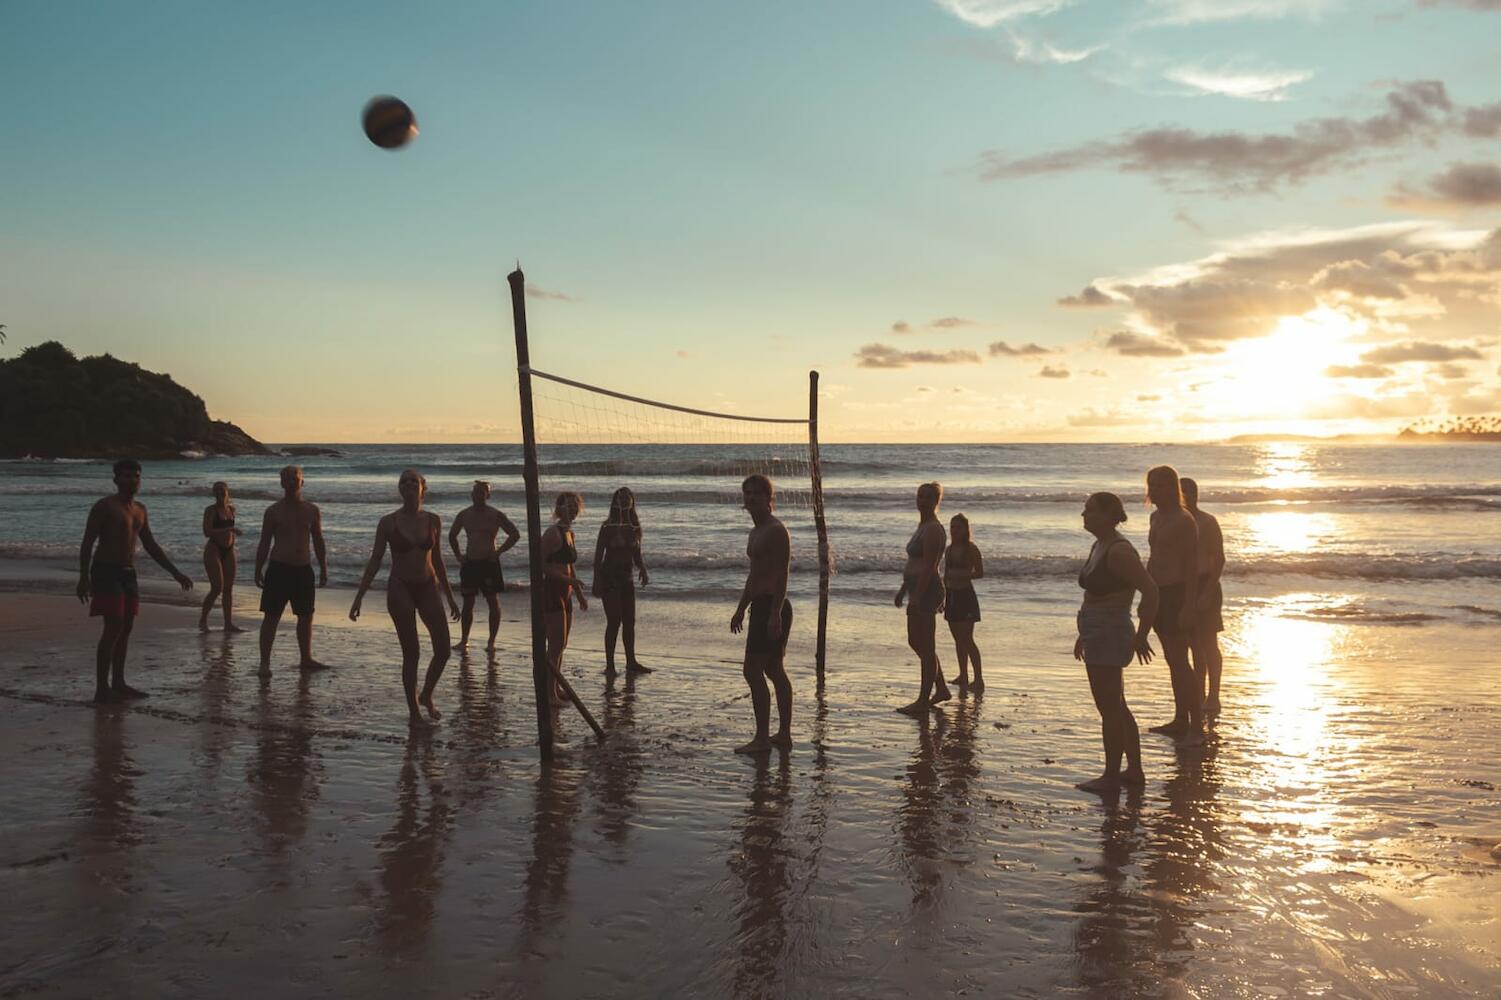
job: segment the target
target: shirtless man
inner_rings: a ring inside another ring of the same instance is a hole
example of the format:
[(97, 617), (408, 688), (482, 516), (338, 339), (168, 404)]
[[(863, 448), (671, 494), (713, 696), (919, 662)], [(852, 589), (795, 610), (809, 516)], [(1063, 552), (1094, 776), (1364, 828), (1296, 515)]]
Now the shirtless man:
[(1203, 743), (1203, 703), (1189, 660), (1189, 645), (1198, 621), (1198, 529), (1195, 519), (1185, 506), (1178, 474), (1171, 466), (1156, 466), (1147, 473), (1147, 496), (1156, 509), (1150, 515), (1148, 572), (1159, 587), (1160, 604), (1154, 625), (1169, 669), (1175, 704), (1175, 715), (1172, 721), (1149, 730), (1178, 739), (1183, 746)]
[(1204, 704), (1205, 722), (1212, 722), (1220, 716), (1221, 709), (1219, 696), (1223, 659), (1218, 642), (1218, 633), (1223, 631), (1221, 578), (1226, 561), (1224, 552), (1222, 531), (1215, 516), (1198, 509), (1199, 490), (1196, 481), (1185, 477), (1181, 481), (1184, 500), (1198, 527), (1199, 614), (1191, 640), (1192, 658), (1198, 692), (1204, 692), (1207, 683), (1208, 694)]
[(89, 513), (80, 550), (79, 577), (76, 592), (80, 602), (90, 601), (90, 615), (104, 618), (103, 631), (96, 652), (96, 704), (146, 696), (144, 692), (128, 685), (123, 677), (129, 637), (139, 608), (139, 592), (134, 562), (137, 539), (148, 554), (186, 590), (193, 586), (192, 580), (176, 569), (150, 532), (146, 507), (134, 499), (141, 485), (141, 464), (128, 459), (115, 462), (112, 475), (118, 492), (95, 503)]
[[(487, 504), (492, 489), (487, 481), (475, 480), (471, 494), (473, 504), (455, 516), (449, 534), (449, 541), (460, 567), (460, 584), (462, 603), (460, 650), (465, 650), (473, 620), (476, 594), (483, 593), (489, 608), (489, 641), (485, 649), (494, 652), (501, 616), (499, 595), (505, 587), (499, 557), (519, 541), (519, 531), (504, 513)], [(461, 531), (466, 532), (466, 545), (462, 552), (457, 541)], [(496, 537), (502, 529), (507, 535), (505, 542), (496, 547)]]
[(286, 466), (279, 473), (285, 497), (266, 508), (255, 564), (255, 584), (262, 589), (261, 607), (264, 617), (260, 632), (260, 677), (271, 676), (270, 656), (279, 621), (289, 602), (297, 619), (296, 632), (302, 670), (324, 669), (325, 665), (311, 658), (311, 639), (315, 597), (314, 580), (310, 561), (310, 544), (319, 564), (318, 587), (327, 585), (327, 563), (319, 507), (302, 499), (303, 473), (299, 466)]
[[(756, 725), (755, 739), (735, 749), (737, 753), (756, 754), (768, 752), (773, 745), (785, 750), (791, 747), (792, 689), (782, 663), (794, 612), (786, 596), (790, 556), (790, 536), (782, 522), (774, 516), (775, 497), (772, 483), (765, 475), (747, 476), (742, 485), (743, 505), (753, 521), (746, 551), (751, 565), (739, 604), (730, 622), (731, 633), (739, 634), (745, 627), (745, 611), (750, 608), (750, 621), (746, 636), (743, 672), (751, 693)], [(775, 690), (780, 726), (775, 736), (769, 736), (770, 699), (766, 684), (768, 678)]]

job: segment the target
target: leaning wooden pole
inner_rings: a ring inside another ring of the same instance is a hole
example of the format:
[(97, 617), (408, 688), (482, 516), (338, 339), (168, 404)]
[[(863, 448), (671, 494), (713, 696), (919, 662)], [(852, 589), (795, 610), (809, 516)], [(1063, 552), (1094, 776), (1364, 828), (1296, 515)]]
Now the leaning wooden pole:
[(508, 276), (513, 309), (523, 449), (523, 472), (525, 489), (533, 670), (539, 746), (542, 761), (550, 761), (553, 756), (553, 743), (550, 665), (547, 658), (543, 598), (544, 579), (541, 552), (542, 529), (539, 493), (539, 481), (525, 301), (524, 276), (519, 267)]
[(819, 678), (823, 676), (825, 668), (827, 621), (831, 567), (827, 527), (825, 518), (818, 433), (818, 371), (810, 371), (809, 418), (809, 435), (812, 501), (817, 537), (819, 572), (819, 595), (816, 649), (816, 668)]

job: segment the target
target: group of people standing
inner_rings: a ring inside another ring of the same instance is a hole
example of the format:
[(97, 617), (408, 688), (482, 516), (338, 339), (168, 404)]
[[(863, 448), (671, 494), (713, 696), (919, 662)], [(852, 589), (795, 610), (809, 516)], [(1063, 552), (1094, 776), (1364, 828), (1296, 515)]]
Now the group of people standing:
[[(1219, 712), (1222, 538), (1216, 518), (1198, 509), (1196, 483), (1160, 465), (1145, 477), (1151, 513), (1146, 565), (1117, 528), (1128, 519), (1119, 495), (1092, 493), (1082, 511), (1083, 528), (1096, 538), (1077, 580), (1084, 593), (1073, 655), (1084, 663), (1101, 720), (1105, 773), (1079, 787), (1096, 791), (1144, 781), (1137, 724), (1124, 698), (1123, 671), (1134, 658), (1145, 664), (1156, 655), (1148, 636), (1157, 633), (1172, 682), (1176, 716), (1153, 730), (1194, 746)], [(410, 468), (398, 478), (401, 507), (378, 520), (372, 550), (348, 614), (353, 621), (390, 550), (391, 566), (386, 602), (401, 647), (403, 684), (412, 725), (423, 726), (440, 717), (432, 695), (452, 651), (447, 618), (461, 622), (460, 647), (467, 645), (477, 596), (484, 596), (490, 610), (488, 650), (495, 650), (504, 581), (499, 557), (520, 540), (515, 524), (489, 503), (490, 484), (476, 480), (469, 505), (455, 517), (446, 540), (460, 565), (461, 610), (454, 597), (443, 557), (442, 518), (424, 508), (428, 482)], [(944, 489), (931, 481), (917, 488), (918, 525), (906, 546), (903, 576), (894, 604), (906, 607), (907, 639), (921, 666), (918, 697), (897, 711), (918, 717), (953, 696), (949, 684), (982, 693), (985, 682), (974, 626), (982, 619), (974, 582), (984, 577), (984, 561), (964, 513), (953, 515), (946, 533), (938, 514)], [(743, 672), (751, 693), (756, 734), (736, 751), (757, 754), (791, 744), (792, 690), (783, 663), (794, 611), (787, 597), (791, 537), (775, 513), (775, 487), (765, 475), (751, 475), (742, 482), (742, 504), (753, 522), (746, 545), (749, 571), (729, 629), (746, 636)], [(133, 564), (136, 541), (186, 589), (192, 586), (151, 536), (145, 508), (134, 499), (142, 481), (140, 464), (126, 459), (113, 467), (117, 493), (93, 505), (81, 546), (78, 594), (105, 623), (96, 659), (96, 700), (107, 701), (142, 695), (124, 681), (125, 650), (140, 599)], [(302, 498), (303, 470), (289, 465), (280, 474), (284, 496), (265, 510), (254, 578), (261, 591), (260, 674), (267, 677), (278, 622), (289, 604), (296, 618), (300, 669), (322, 669), (310, 650), (316, 589), (327, 584), (327, 557), (319, 508)], [(616, 489), (596, 540), (590, 593), (606, 608), (605, 671), (614, 675), (617, 637), (623, 639), (627, 672), (651, 672), (635, 655), (635, 586), (649, 584), (634, 493)], [(585, 508), (582, 496), (570, 491), (556, 496), (551, 524), (541, 538), (546, 646), (556, 705), (562, 699), (562, 666), (572, 627), (573, 606), (588, 608), (573, 526)], [(203, 515), (204, 565), (210, 586), (199, 621), (205, 631), (215, 602), (222, 601), (225, 631), (238, 632), (231, 605), (236, 568), (236, 510), (227, 483), (219, 482)], [(946, 682), (937, 653), (936, 616), (943, 612), (958, 659), (958, 674)], [(419, 689), (419, 619), (428, 633), (433, 652)], [(773, 694), (778, 710), (778, 729), (769, 728)]]

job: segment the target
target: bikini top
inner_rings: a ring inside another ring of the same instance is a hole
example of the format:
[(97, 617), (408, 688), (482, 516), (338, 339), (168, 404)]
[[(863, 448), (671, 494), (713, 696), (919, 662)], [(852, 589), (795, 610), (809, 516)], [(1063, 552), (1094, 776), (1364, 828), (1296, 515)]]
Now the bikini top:
[(393, 551), (399, 553), (404, 553), (413, 549), (428, 550), (432, 548), (432, 532), (424, 530), (422, 541), (415, 543), (404, 535), (393, 518), (388, 535), (389, 544)]
[[(1131, 583), (1123, 580), (1109, 569), (1108, 562), (1109, 549), (1116, 543), (1127, 541), (1123, 538), (1118, 537), (1108, 541), (1100, 555), (1099, 561), (1092, 570), (1088, 570), (1088, 560), (1085, 569), (1081, 569), (1078, 581), (1080, 586), (1090, 595), (1101, 596), (1134, 588)], [(1101, 543), (1097, 542), (1091, 551), (1091, 557)]]
[(914, 559), (922, 557), (924, 548), (922, 534), (927, 522), (923, 522), (918, 528), (907, 544), (905, 550), (908, 557)]
[(213, 522), (213, 528), (217, 530), (231, 528), (235, 526), (235, 518), (232, 517), (226, 518), (216, 513)]
[(548, 556), (546, 561), (561, 564), (572, 564), (576, 562), (578, 557), (575, 546), (569, 543), (567, 534), (560, 531), (563, 539), (563, 544)]

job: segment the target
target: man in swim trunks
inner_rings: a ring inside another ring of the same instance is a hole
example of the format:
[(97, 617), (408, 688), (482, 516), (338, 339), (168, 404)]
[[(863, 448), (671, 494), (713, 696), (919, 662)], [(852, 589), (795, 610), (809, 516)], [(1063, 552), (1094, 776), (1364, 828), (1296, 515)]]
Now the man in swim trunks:
[(115, 462), (112, 475), (118, 492), (95, 503), (90, 511), (81, 544), (77, 596), (81, 602), (90, 601), (90, 615), (103, 617), (103, 630), (96, 651), (96, 704), (146, 696), (143, 692), (126, 684), (124, 677), (124, 665), (133, 624), (139, 608), (139, 591), (134, 563), (137, 540), (149, 555), (187, 591), (193, 586), (192, 580), (176, 569), (150, 532), (146, 507), (134, 499), (141, 485), (141, 465), (136, 460), (126, 459)]
[[(460, 651), (465, 650), (473, 620), (476, 595), (483, 593), (489, 608), (489, 641), (485, 649), (494, 652), (501, 616), (499, 596), (504, 587), (500, 556), (519, 541), (519, 531), (504, 513), (488, 505), (491, 489), (489, 482), (476, 480), (471, 491), (472, 506), (462, 511), (454, 518), (449, 534), (449, 541), (460, 567), (460, 584), (462, 603)], [(457, 541), (461, 531), (467, 534), (465, 549), (461, 551)], [(496, 537), (502, 529), (508, 537), (500, 546), (496, 547)]]
[(1185, 504), (1197, 523), (1199, 535), (1198, 557), (1199, 581), (1198, 615), (1191, 641), (1192, 660), (1199, 690), (1208, 692), (1204, 705), (1204, 715), (1207, 723), (1217, 719), (1221, 710), (1219, 694), (1223, 663), (1223, 658), (1218, 642), (1218, 633), (1223, 631), (1221, 576), (1226, 562), (1221, 529), (1216, 518), (1198, 508), (1199, 489), (1195, 480), (1185, 477), (1180, 480)]
[(261, 607), (264, 617), (260, 632), (260, 677), (271, 676), (270, 656), (280, 618), (289, 602), (297, 620), (296, 631), (302, 671), (321, 669), (327, 666), (311, 658), (311, 641), (315, 596), (310, 550), (315, 554), (319, 565), (318, 587), (327, 585), (327, 560), (319, 507), (302, 499), (303, 473), (299, 466), (286, 466), (279, 473), (285, 497), (266, 508), (255, 564), (255, 584), (262, 589)]
[[(743, 672), (751, 693), (756, 725), (755, 739), (735, 749), (737, 753), (756, 754), (768, 752), (774, 744), (786, 751), (791, 745), (792, 689), (782, 664), (792, 620), (792, 607), (785, 597), (790, 560), (790, 535), (781, 521), (774, 516), (775, 496), (771, 481), (764, 475), (747, 476), (742, 485), (743, 505), (754, 522), (746, 545), (750, 568), (738, 607), (730, 622), (731, 633), (746, 632)], [(775, 691), (780, 725), (774, 737), (769, 735), (770, 698), (766, 683), (769, 678)], [(748, 630), (744, 621), (747, 608), (751, 611)]]
[(1148, 730), (1172, 737), (1185, 747), (1204, 743), (1202, 692), (1196, 687), (1188, 648), (1198, 620), (1198, 527), (1184, 502), (1178, 474), (1171, 466), (1157, 466), (1147, 472), (1148, 497), (1155, 508), (1150, 517), (1148, 571), (1159, 588), (1159, 608), (1154, 625), (1170, 675), (1176, 710), (1171, 721)]

